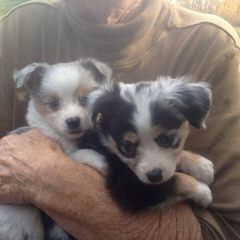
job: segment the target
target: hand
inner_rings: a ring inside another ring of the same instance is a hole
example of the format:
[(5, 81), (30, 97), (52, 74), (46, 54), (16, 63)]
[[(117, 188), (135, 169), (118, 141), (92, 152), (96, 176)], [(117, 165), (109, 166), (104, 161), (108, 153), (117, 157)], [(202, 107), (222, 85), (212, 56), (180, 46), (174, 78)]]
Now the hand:
[(94, 170), (86, 166), (78, 164), (68, 159), (56, 144), (42, 135), (36, 130), (32, 130), (28, 132), (20, 135), (7, 136), (0, 141), (0, 202), (23, 203), (32, 203), (40, 208), (48, 214), (68, 232), (77, 239), (102, 239), (131, 240), (136, 239), (140, 240), (145, 239), (193, 239), (197, 240), (201, 239), (201, 234), (200, 227), (190, 208), (185, 204), (178, 205), (166, 210), (162, 213), (157, 211), (133, 215), (127, 213), (120, 210), (112, 199), (105, 186), (104, 178)]
[(44, 136), (37, 130), (31, 130), (24, 134), (7, 136), (0, 140), (0, 202), (15, 203), (31, 203), (34, 197), (33, 193), (40, 192), (43, 187), (43, 181), (40, 180), (46, 175), (52, 174), (47, 170), (55, 168), (57, 163), (56, 159), (59, 158), (59, 155), (64, 156), (60, 149), (55, 143)]

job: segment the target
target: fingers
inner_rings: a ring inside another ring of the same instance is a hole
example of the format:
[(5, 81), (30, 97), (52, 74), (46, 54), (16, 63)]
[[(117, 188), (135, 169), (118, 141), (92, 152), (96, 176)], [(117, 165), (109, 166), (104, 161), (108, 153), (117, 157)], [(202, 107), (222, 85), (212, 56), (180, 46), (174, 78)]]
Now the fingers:
[(34, 129), (30, 131), (19, 135), (6, 136), (0, 140), (0, 201), (3, 202), (19, 203), (27, 202), (31, 202), (31, 196), (32, 189), (41, 187), (41, 171), (46, 172), (46, 168), (51, 165), (53, 168), (57, 158), (58, 159), (62, 157), (62, 153), (58, 145), (43, 135), (38, 130)]
[[(24, 152), (29, 148), (36, 149), (36, 150), (42, 147), (43, 148), (49, 148), (53, 151), (57, 152), (61, 151), (61, 149), (59, 145), (51, 139), (42, 134), (38, 129), (32, 129), (28, 131), (19, 135), (10, 135), (5, 137), (0, 140), (0, 152), (4, 150), (4, 151), (9, 150), (7, 151), (12, 152), (14, 151), (19, 153)], [(36, 154), (38, 154), (37, 151)]]

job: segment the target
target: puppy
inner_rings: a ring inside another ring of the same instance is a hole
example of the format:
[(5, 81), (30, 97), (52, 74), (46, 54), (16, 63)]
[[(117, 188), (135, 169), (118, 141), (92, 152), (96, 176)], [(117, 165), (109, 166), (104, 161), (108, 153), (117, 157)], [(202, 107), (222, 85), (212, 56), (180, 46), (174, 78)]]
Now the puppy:
[[(205, 83), (188, 83), (186, 78), (174, 79), (166, 77), (153, 82), (143, 82), (135, 84), (111, 83), (89, 94), (89, 100), (95, 131), (90, 131), (79, 140), (79, 148), (93, 149), (106, 157), (103, 159), (98, 159), (94, 166), (101, 166), (98, 170), (105, 169), (102, 173), (106, 175), (108, 187), (113, 197), (122, 209), (132, 212), (135, 212), (157, 206), (161, 208), (168, 204), (185, 199), (189, 199), (203, 207), (207, 207), (212, 201), (211, 191), (208, 186), (213, 180), (214, 171), (211, 161), (192, 153), (183, 151), (184, 144), (189, 133), (189, 125), (198, 128), (205, 127), (205, 121), (211, 105), (211, 91)], [(81, 149), (72, 155), (72, 159), (80, 159)]]
[[(91, 121), (91, 117), (87, 109), (88, 94), (99, 86), (107, 83), (111, 79), (112, 71), (106, 64), (93, 59), (80, 59), (79, 61), (68, 63), (62, 63), (51, 65), (44, 63), (33, 63), (14, 73), (14, 77), (17, 87), (25, 87), (30, 97), (27, 113), (27, 121), (30, 127), (38, 128), (47, 136), (53, 139), (59, 143), (65, 153), (69, 155), (78, 149), (77, 140), (83, 136), (92, 126)], [(41, 240), (45, 239), (52, 240), (67, 240), (72, 238), (46, 216), (45, 215), (43, 224), (40, 211), (35, 207), (28, 205), (2, 205), (0, 208), (0, 240)], [(93, 158), (99, 159), (97, 153), (92, 153)], [(86, 158), (90, 156), (91, 151), (85, 152)]]

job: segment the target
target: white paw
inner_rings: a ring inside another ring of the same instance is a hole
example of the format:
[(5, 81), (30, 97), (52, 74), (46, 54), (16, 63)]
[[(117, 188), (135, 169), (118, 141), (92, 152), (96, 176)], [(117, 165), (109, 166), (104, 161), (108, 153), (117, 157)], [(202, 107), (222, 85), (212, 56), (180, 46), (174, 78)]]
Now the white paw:
[(196, 190), (190, 197), (196, 204), (204, 208), (207, 208), (212, 202), (212, 194), (210, 188), (204, 183), (198, 182)]
[(44, 231), (41, 218), (40, 211), (36, 208), (32, 206), (28, 205), (0, 205), (0, 239), (3, 240), (44, 240)]
[(106, 176), (108, 167), (104, 156), (97, 152), (93, 150), (89, 149), (80, 149), (69, 155), (70, 158), (75, 161), (89, 166), (100, 172), (102, 175)]
[(198, 180), (207, 184), (208, 185), (209, 185), (213, 182), (214, 178), (214, 168), (213, 163), (209, 160), (203, 157), (201, 157), (193, 164), (181, 164), (181, 170), (185, 173), (192, 176)]

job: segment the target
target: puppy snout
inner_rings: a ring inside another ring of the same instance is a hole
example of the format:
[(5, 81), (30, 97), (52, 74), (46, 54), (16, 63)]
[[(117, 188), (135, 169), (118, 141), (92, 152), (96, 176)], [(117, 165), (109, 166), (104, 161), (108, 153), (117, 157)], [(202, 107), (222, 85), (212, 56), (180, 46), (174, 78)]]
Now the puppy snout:
[(148, 180), (154, 183), (156, 183), (160, 181), (161, 181), (163, 176), (162, 175), (162, 170), (160, 168), (156, 168), (151, 171), (147, 173), (147, 176)]
[(66, 119), (66, 123), (69, 128), (69, 129), (73, 130), (81, 128), (80, 127), (81, 121), (79, 117), (74, 117)]

